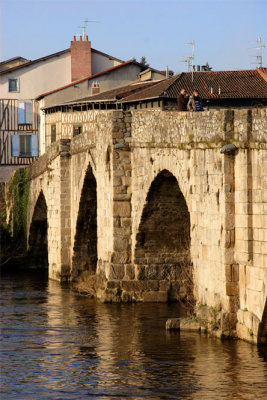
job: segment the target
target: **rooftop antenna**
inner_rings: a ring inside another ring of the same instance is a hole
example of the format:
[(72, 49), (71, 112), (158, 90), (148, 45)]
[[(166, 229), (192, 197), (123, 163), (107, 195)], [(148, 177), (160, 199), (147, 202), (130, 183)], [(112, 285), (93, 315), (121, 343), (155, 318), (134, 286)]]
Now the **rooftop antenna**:
[(179, 57), (184, 59), (180, 61), (183, 62), (187, 63), (187, 68), (189, 73), (191, 70), (192, 61), (191, 63), (192, 57), (190, 56), (183, 56)]
[(101, 21), (88, 20), (88, 19), (87, 17), (84, 21), (83, 25), (78, 27), (83, 29), (83, 33), (82, 34), (83, 40), (85, 40), (85, 35), (88, 22), (89, 23), (98, 23)]
[(182, 56), (180, 57), (186, 59), (181, 61), (183, 62), (186, 62), (188, 65), (188, 71), (192, 70), (192, 83), (193, 81), (193, 72), (194, 66), (193, 68), (194, 63), (194, 59), (195, 43), (196, 42), (192, 41), (184, 44), (192, 46), (192, 52), (190, 56)]
[(249, 49), (254, 49), (258, 50), (257, 54), (255, 55), (248, 55), (251, 57), (255, 57), (257, 61), (252, 63), (252, 64), (256, 64), (262, 67), (263, 62), (262, 49), (267, 47), (266, 45), (262, 43), (262, 38), (260, 37), (258, 37), (256, 41), (252, 42), (253, 43), (257, 43), (257, 46), (255, 46)]

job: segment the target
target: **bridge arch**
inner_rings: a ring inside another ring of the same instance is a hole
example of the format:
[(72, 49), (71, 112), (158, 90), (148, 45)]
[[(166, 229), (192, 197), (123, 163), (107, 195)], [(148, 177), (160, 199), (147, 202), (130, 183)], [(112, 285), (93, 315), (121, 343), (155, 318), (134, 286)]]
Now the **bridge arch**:
[(258, 335), (258, 343), (265, 344), (267, 343), (267, 298), (266, 298), (264, 307), (263, 312), (262, 318), (259, 324)]
[(136, 237), (134, 256), (134, 263), (142, 268), (142, 277), (146, 279), (164, 280), (170, 283), (169, 291), (170, 299), (175, 300), (192, 297), (192, 265), (190, 255), (190, 215), (186, 201), (177, 180), (173, 174), (166, 169), (164, 169), (154, 178), (148, 191), (139, 226)]
[(48, 231), (47, 208), (47, 203), (43, 191), (41, 190), (38, 196), (33, 212), (29, 229), (28, 244), (28, 251), (30, 263), (36, 267), (43, 267), (48, 268)]
[(72, 261), (72, 280), (75, 280), (83, 271), (87, 271), (93, 275), (96, 273), (97, 259), (97, 186), (96, 179), (90, 163), (86, 170), (83, 182), (78, 211), (75, 231)]

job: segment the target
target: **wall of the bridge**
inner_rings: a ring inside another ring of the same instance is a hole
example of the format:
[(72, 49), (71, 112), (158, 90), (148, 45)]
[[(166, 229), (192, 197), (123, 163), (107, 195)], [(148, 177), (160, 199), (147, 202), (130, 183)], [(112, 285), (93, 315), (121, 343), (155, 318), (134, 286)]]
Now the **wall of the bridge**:
[[(237, 325), (238, 335), (250, 340), (257, 340), (259, 326), (264, 337), (265, 318), (267, 255), (266, 187), (267, 177), (266, 109), (249, 111), (213, 111), (201, 113), (164, 112), (157, 110), (125, 112), (117, 111), (82, 111), (48, 114), (46, 118), (47, 125), (57, 123), (59, 132), (64, 132), (63, 138), (53, 144), (31, 169), (31, 182), (29, 216), (29, 227), (38, 197), (42, 190), (47, 206), (49, 276), (54, 279), (65, 280), (75, 279), (88, 268), (93, 274), (96, 267), (98, 297), (106, 301), (165, 301), (169, 298), (183, 298), (194, 282), (194, 295), (197, 303), (224, 310), (222, 325), (230, 327)], [(182, 237), (180, 226), (184, 222), (190, 229), (189, 245), (182, 248), (176, 238)], [(234, 143), (238, 148), (234, 155), (221, 154), (220, 149), (224, 143)], [(71, 139), (73, 126), (78, 122), (84, 126), (83, 133)], [(85, 259), (88, 250), (90, 262)], [(96, 231), (97, 246), (91, 244), (95, 242)], [(153, 251), (157, 255), (153, 261)]]

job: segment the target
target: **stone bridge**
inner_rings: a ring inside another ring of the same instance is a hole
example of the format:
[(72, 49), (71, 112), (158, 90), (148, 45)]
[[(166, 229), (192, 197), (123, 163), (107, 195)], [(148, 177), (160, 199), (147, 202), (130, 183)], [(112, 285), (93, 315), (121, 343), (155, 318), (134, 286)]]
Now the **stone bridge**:
[[(96, 296), (103, 301), (148, 301), (191, 300), (193, 295), (198, 306), (206, 305), (222, 315), (222, 331), (235, 330), (238, 336), (254, 342), (265, 340), (267, 329), (266, 295), (267, 291), (267, 109), (208, 111), (201, 113), (181, 113), (174, 111), (146, 110), (129, 112), (92, 110), (66, 112), (60, 111), (46, 116), (47, 132), (53, 123), (63, 138), (51, 145), (46, 153), (30, 167), (30, 194), (28, 212), (29, 245), (43, 258), (48, 251), (49, 278), (63, 281), (73, 281), (84, 275), (96, 275)], [(70, 139), (73, 125), (78, 122), (83, 125), (83, 133)], [(220, 151), (225, 144), (231, 144), (229, 151)]]

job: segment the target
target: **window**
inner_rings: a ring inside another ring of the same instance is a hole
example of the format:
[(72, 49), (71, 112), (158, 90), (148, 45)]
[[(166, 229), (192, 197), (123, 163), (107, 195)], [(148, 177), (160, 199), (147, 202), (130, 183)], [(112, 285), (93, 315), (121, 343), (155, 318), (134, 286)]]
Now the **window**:
[(9, 92), (19, 92), (19, 79), (14, 78), (10, 78), (9, 80), (8, 78), (8, 88)]
[(24, 157), (28, 157), (31, 156), (31, 136), (29, 135), (20, 135), (19, 138), (19, 148), (20, 156)]
[(51, 125), (51, 143), (55, 142), (56, 140), (56, 125), (54, 124), (55, 125)]
[(73, 137), (74, 137), (82, 133), (82, 126), (80, 125), (74, 125), (73, 128)]
[(12, 156), (15, 157), (34, 157), (38, 156), (38, 136), (36, 135), (24, 134), (26, 135), (12, 135)]
[(32, 102), (19, 102), (18, 105), (18, 124), (32, 124)]

